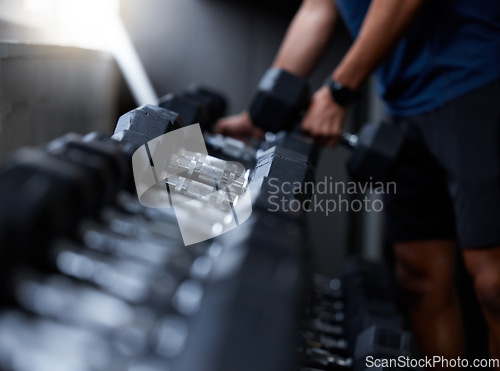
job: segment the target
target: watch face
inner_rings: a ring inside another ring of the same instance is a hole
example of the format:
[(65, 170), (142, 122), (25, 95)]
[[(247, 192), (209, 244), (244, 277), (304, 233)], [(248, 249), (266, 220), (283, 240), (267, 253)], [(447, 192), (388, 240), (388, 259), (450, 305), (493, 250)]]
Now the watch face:
[(338, 82), (334, 80), (331, 80), (333, 86), (335, 91), (339, 91), (343, 89), (345, 89), (345, 87), (341, 84)]
[(353, 103), (357, 98), (357, 93), (349, 88), (344, 86), (338, 82), (333, 80), (334, 79), (329, 79), (328, 84), (327, 84), (329, 88), (333, 98), (338, 105), (347, 106)]

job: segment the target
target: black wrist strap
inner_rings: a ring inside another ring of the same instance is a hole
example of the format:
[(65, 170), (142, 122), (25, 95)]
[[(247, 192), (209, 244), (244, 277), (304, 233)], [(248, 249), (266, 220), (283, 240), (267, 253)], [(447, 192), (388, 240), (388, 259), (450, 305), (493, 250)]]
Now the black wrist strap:
[(336, 81), (332, 77), (328, 76), (324, 83), (329, 89), (333, 99), (336, 103), (342, 106), (348, 106), (357, 101), (360, 97), (360, 91), (355, 91), (347, 87)]

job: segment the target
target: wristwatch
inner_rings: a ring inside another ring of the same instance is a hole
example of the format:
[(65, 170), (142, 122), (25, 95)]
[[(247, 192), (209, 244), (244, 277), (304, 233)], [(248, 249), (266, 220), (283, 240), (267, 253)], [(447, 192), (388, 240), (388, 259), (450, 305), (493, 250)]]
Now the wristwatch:
[(358, 100), (360, 96), (360, 91), (355, 91), (347, 87), (336, 81), (329, 76), (326, 80), (325, 84), (329, 89), (333, 99), (336, 103), (342, 106), (348, 106)]

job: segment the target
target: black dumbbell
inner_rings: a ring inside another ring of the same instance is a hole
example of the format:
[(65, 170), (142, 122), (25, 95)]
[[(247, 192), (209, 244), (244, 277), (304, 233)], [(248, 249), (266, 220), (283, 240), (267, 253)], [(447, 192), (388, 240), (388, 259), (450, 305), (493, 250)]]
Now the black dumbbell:
[(372, 357), (372, 359), (396, 359), (401, 356), (404, 357), (417, 358), (419, 354), (418, 346), (414, 338), (411, 333), (400, 329), (389, 328), (379, 325), (374, 325), (366, 330), (357, 337), (354, 352), (354, 370), (359, 371), (364, 370), (366, 366), (367, 357)]
[(357, 335), (372, 325), (382, 325), (388, 328), (400, 329), (404, 329), (404, 321), (401, 315), (399, 315), (396, 300), (396, 287), (392, 276), (386, 266), (380, 263), (371, 262), (355, 257), (346, 259), (342, 280), (343, 287), (346, 293), (345, 301), (346, 305), (346, 332), (351, 345)]
[(114, 156), (120, 157), (120, 166), (123, 170), (123, 174), (120, 181), (120, 186), (129, 192), (135, 193), (135, 185), (133, 177), (132, 170), (130, 166), (133, 154), (140, 146), (139, 144), (145, 142), (145, 135), (131, 131), (123, 131), (118, 133), (112, 138), (108, 135), (98, 132), (92, 132), (84, 136), (83, 140), (86, 142), (98, 143), (107, 147), (107, 150), (112, 152)]
[(275, 178), (270, 178), (266, 176), (252, 179), (249, 185), (249, 190), (252, 196), (252, 208), (254, 213), (258, 210), (261, 212), (274, 212), (282, 218), (293, 220), (297, 222), (303, 219), (304, 215), (303, 210), (295, 211), (295, 208), (289, 206), (294, 202), (297, 202), (295, 195), (291, 192), (283, 193), (280, 191), (276, 192), (276, 186), (281, 186), (282, 182), (277, 182)]
[(314, 274), (312, 278), (312, 286), (314, 291), (321, 292), (321, 294), (325, 294), (333, 296), (335, 298), (341, 298), (343, 294), (342, 289), (342, 281), (338, 278), (331, 278), (324, 276), (320, 274)]
[(291, 218), (301, 218), (305, 212), (300, 206), (297, 211), (297, 206), (291, 203), (302, 202), (310, 197), (309, 192), (314, 181), (314, 175), (310, 165), (306, 157), (296, 152), (280, 147), (274, 147), (261, 154), (251, 175), (251, 180), (249, 188), (252, 193), (253, 208), (265, 211), (273, 211)]
[(235, 161), (239, 162), (245, 166), (245, 168), (254, 168), (256, 163), (257, 149), (250, 145), (244, 142), (231, 137), (227, 137), (219, 134), (212, 135), (214, 134), (205, 133), (204, 136), (208, 152), (212, 156), (218, 157), (227, 161)]
[(336, 324), (332, 324), (328, 322), (322, 320), (318, 318), (312, 319), (307, 319), (303, 321), (303, 328), (309, 331), (317, 332), (318, 333), (333, 337), (344, 337), (344, 330), (343, 326)]
[(306, 80), (279, 68), (272, 68), (265, 73), (259, 84), (257, 91), (252, 99), (249, 110), (250, 115), (254, 124), (268, 132), (266, 136), (266, 141), (262, 143), (262, 149), (264, 150), (277, 145), (297, 152), (307, 156), (312, 165), (316, 165), (319, 151), (319, 147), (309, 138), (300, 134), (298, 130), (294, 129), (300, 116), (310, 99), (310, 87)]
[(200, 104), (208, 113), (207, 120), (202, 127), (204, 129), (210, 131), (210, 129), (217, 119), (225, 115), (227, 104), (225, 97), (221, 94), (213, 90), (197, 84), (190, 84), (181, 94), (181, 96), (186, 97)]
[(42, 150), (28, 149), (23, 149), (14, 154), (4, 167), (0, 177), (0, 223), (5, 235), (11, 236), (4, 239), (7, 246), (20, 247), (9, 251), (16, 254), (23, 255), (31, 244), (43, 247), (52, 236), (71, 233), (76, 227), (78, 221), (85, 215), (93, 211), (88, 208), (96, 204), (96, 200), (100, 197), (92, 187), (94, 185), (87, 172), (77, 165), (53, 156)]
[(387, 313), (391, 314), (395, 310), (396, 294), (396, 288), (394, 280), (387, 269), (384, 265), (355, 258), (346, 259), (345, 267), (342, 278), (342, 284), (346, 294), (346, 312), (350, 315), (354, 315), (360, 312), (381, 313)]
[(367, 329), (375, 325), (390, 329), (399, 330), (405, 330), (405, 325), (403, 317), (396, 313), (392, 315), (380, 315), (363, 312), (360, 312), (349, 321), (346, 324), (346, 337), (349, 343), (353, 345), (357, 337)]
[(347, 169), (352, 179), (363, 182), (378, 182), (387, 180), (392, 168), (396, 162), (404, 141), (404, 135), (398, 127), (384, 121), (377, 121), (365, 124), (357, 135), (344, 132), (341, 133), (342, 143), (352, 149), (352, 153), (347, 162)]
[[(348, 343), (353, 345), (357, 336), (363, 331), (375, 324), (391, 328), (403, 330), (404, 326), (403, 318), (398, 314), (395, 301), (395, 289), (392, 281), (392, 277), (384, 265), (356, 258), (348, 258), (345, 264), (342, 280), (315, 280), (315, 288), (312, 292), (308, 309), (306, 311), (306, 318), (316, 318), (332, 325), (340, 325), (345, 327), (345, 337)], [(338, 300), (342, 298), (345, 302), (345, 307), (343, 311), (335, 310), (332, 306), (344, 303)], [(335, 289), (335, 293), (342, 291), (345, 296), (331, 295), (324, 295), (331, 292), (331, 283)]]
[(160, 98), (158, 106), (179, 113), (182, 118), (185, 125), (200, 124), (201, 128), (206, 128), (210, 119), (208, 109), (200, 103), (187, 96), (170, 93)]
[(310, 89), (307, 81), (297, 76), (282, 69), (276, 68), (271, 68), (265, 73), (260, 82), (257, 91), (252, 100), (249, 111), (253, 123), (257, 126), (267, 131), (276, 132), (282, 130), (286, 130), (291, 131), (301, 113), (308, 104), (310, 97)]
[(88, 177), (93, 183), (92, 188), (96, 194), (95, 201), (95, 205), (86, 204), (93, 209), (93, 216), (105, 205), (112, 203), (116, 197), (118, 192), (126, 186), (131, 176), (129, 166), (126, 161), (122, 148), (115, 142), (108, 138), (104, 140), (104, 135), (99, 133), (94, 132), (83, 137), (76, 134), (68, 134), (51, 142), (46, 148), (49, 154), (53, 155), (77, 165), (87, 173)]
[(317, 368), (318, 367), (323, 370), (329, 371), (338, 370), (349, 370), (352, 368), (353, 362), (352, 358), (340, 356), (332, 352), (323, 349), (317, 348), (305, 348), (302, 352), (302, 364), (305, 366)]
[(318, 348), (326, 350), (342, 356), (346, 356), (346, 357), (350, 355), (348, 342), (345, 338), (339, 337), (332, 337), (327, 335), (312, 331), (305, 331), (301, 331), (301, 335), (306, 347), (313, 348)]
[(279, 146), (299, 153), (306, 156), (314, 169), (316, 167), (319, 155), (319, 146), (314, 143), (313, 139), (295, 131), (281, 131), (277, 133), (268, 132), (265, 136), (265, 140), (260, 144), (260, 149), (264, 151), (274, 146)]
[[(152, 354), (143, 354), (147, 349), (142, 348), (141, 332), (126, 326), (120, 329), (110, 337), (103, 336), (90, 328), (84, 328), (64, 322), (58, 322), (39, 316), (31, 315), (25, 311), (10, 308), (0, 312), (0, 327), (2, 331), (2, 335), (10, 341), (2, 343), (2, 351), (0, 355), (0, 369), (14, 371), (25, 369), (33, 370), (58, 369), (108, 371), (119, 371), (129, 368), (146, 369), (152, 371), (159, 371), (170, 369), (170, 362)], [(92, 354), (102, 354), (98, 362)]]
[[(76, 280), (92, 284), (107, 292), (133, 304), (147, 305), (159, 313), (174, 309), (172, 301), (181, 282), (189, 278), (189, 269), (194, 259), (187, 251), (178, 248), (176, 252), (171, 251), (171, 256), (163, 261), (161, 266), (154, 266), (139, 260), (122, 257), (94, 249), (87, 248), (84, 244), (68, 239), (57, 239), (47, 251), (40, 255), (38, 260), (31, 262), (32, 267), (41, 272), (53, 274), (58, 273), (71, 277)], [(143, 254), (147, 254), (150, 249), (143, 249), (140, 241), (136, 241), (136, 249), (141, 250)], [(120, 243), (117, 236), (115, 243)]]
[[(41, 317), (50, 318), (59, 322), (71, 324), (80, 327), (87, 328), (106, 337), (111, 336), (122, 327), (132, 327), (145, 332), (147, 336), (153, 330), (154, 322), (147, 316), (141, 314), (141, 308), (107, 293), (87, 283), (72, 279), (60, 274), (44, 274), (31, 268), (21, 266), (13, 270), (12, 275), (8, 280), (12, 304)], [(104, 311), (115, 314), (111, 316), (102, 316)], [(125, 311), (127, 315), (121, 316)], [(101, 309), (97, 312), (95, 308)]]
[(182, 118), (185, 125), (200, 124), (203, 131), (209, 131), (216, 120), (224, 115), (226, 108), (226, 100), (221, 94), (205, 87), (194, 84), (188, 87), (179, 94), (175, 94), (171, 93), (164, 96), (159, 100), (159, 106), (175, 112), (179, 113)]
[[(259, 157), (255, 169), (253, 170), (252, 179), (256, 179), (266, 177), (276, 180), (278, 182), (286, 182), (290, 184), (290, 188), (298, 183), (303, 184), (314, 181), (314, 175), (310, 164), (307, 157), (291, 150), (281, 147), (275, 146), (264, 152)], [(296, 197), (307, 197), (307, 192), (298, 192)]]
[[(117, 141), (132, 143), (134, 147), (138, 147), (160, 136), (169, 132), (180, 128), (184, 126), (182, 119), (178, 113), (160, 107), (149, 105), (145, 105), (128, 112), (120, 117), (116, 126), (114, 134), (111, 138)], [(130, 131), (134, 133), (126, 133)]]
[[(132, 157), (136, 150), (150, 141), (174, 130), (179, 129), (184, 126), (183, 122), (179, 114), (170, 110), (156, 106), (150, 105), (144, 105), (126, 113), (120, 117), (116, 126), (115, 131), (111, 139), (122, 144), (124, 152), (127, 156), (130, 169), (132, 166)], [(135, 185), (131, 176), (129, 177), (129, 182), (127, 188), (134, 191)], [(150, 153), (148, 151), (149, 160), (152, 167), (154, 165)]]
[(307, 309), (305, 314), (306, 318), (317, 318), (330, 323), (340, 324), (344, 323), (345, 319), (345, 313), (341, 310), (331, 311), (333, 310), (323, 310), (322, 306), (314, 305), (309, 305)]
[(130, 177), (121, 148), (117, 143), (108, 139), (104, 141), (101, 134), (92, 133), (84, 137), (74, 134), (67, 135), (52, 142), (46, 148), (46, 152), (39, 150), (21, 150), (8, 161), (4, 167), (0, 181), (3, 191), (1, 197), (6, 199), (2, 202), (1, 217), (2, 221), (1, 226), (4, 245), (29, 246), (28, 240), (37, 241), (37, 245), (42, 246), (52, 234), (64, 234), (74, 230), (78, 220), (88, 216), (96, 217), (102, 208), (113, 201), (123, 186), (126, 178)]
[[(276, 131), (284, 128), (290, 130), (300, 119), (300, 113), (306, 109), (308, 101), (306, 97), (309, 93), (308, 82), (304, 79), (281, 69), (274, 68), (268, 71), (264, 76), (257, 92), (250, 106), (249, 112), (254, 124), (268, 131)], [(347, 164), (348, 171), (353, 179), (360, 181), (384, 181), (388, 175), (398, 155), (404, 139), (402, 134), (397, 127), (380, 122), (367, 124), (357, 135), (344, 132), (341, 136), (342, 143), (352, 148), (353, 152)]]

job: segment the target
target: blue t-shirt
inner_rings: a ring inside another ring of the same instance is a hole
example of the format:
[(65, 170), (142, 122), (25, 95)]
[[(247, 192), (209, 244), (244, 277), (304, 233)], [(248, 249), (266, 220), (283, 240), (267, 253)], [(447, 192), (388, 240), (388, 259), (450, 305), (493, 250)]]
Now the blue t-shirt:
[[(405, 35), (391, 54), (377, 70), (377, 89), (387, 105), (388, 113), (395, 116), (406, 116), (429, 112), (438, 108), (453, 99), (500, 78), (500, 0), (428, 0)], [(346, 25), (352, 36), (356, 38), (371, 1), (367, 0), (336, 0), (337, 6)]]

